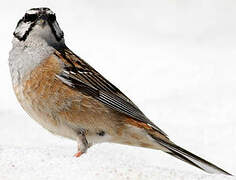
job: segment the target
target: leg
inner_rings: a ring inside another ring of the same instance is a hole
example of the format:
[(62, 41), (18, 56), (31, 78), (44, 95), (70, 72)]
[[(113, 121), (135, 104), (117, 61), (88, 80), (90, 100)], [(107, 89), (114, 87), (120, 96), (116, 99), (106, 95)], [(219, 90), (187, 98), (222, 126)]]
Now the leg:
[(85, 133), (80, 132), (82, 133), (79, 133), (77, 137), (78, 151), (74, 156), (76, 157), (80, 157), (82, 154), (86, 152), (89, 146), (86, 138), (84, 134)]

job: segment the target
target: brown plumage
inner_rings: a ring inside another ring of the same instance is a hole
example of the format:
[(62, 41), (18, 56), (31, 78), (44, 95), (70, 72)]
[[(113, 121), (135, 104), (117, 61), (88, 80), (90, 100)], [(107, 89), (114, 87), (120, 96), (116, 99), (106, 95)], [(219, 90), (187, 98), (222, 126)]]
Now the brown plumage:
[[(204, 170), (203, 168), (180, 154), (169, 148), (169, 146), (177, 147), (181, 151), (183, 150), (170, 141), (166, 134), (150, 121), (146, 117), (131, 100), (126, 97), (122, 92), (112, 85), (90, 66), (68, 49), (60, 49), (55, 51), (52, 55), (41, 62), (22, 82), (23, 86), (22, 94), (19, 94), (19, 87), (14, 87), (16, 94), (24, 109), (44, 127), (53, 133), (73, 139), (77, 140), (81, 144), (81, 139), (76, 136), (81, 133), (87, 144), (84, 148), (78, 147), (78, 151), (77, 156), (80, 156), (87, 148), (96, 143), (104, 141), (156, 149), (166, 152), (191, 164)], [(119, 104), (125, 102), (125, 106), (131, 106), (131, 110), (137, 110), (134, 112), (142, 116), (136, 119), (134, 113), (123, 113), (122, 110), (116, 109), (120, 106), (114, 107), (102, 102), (99, 98), (100, 91), (108, 92), (113, 97), (118, 97)], [(218, 169), (215, 165), (201, 159), (203, 161)], [(99, 132), (103, 132), (105, 135), (99, 135)], [(95, 73), (96, 79), (93, 80)], [(88, 88), (96, 89), (93, 91)], [(200, 158), (194, 155), (194, 158)], [(98, 85), (95, 83), (102, 83)], [(220, 171), (224, 172), (221, 168)], [(86, 76), (90, 73), (90, 76)]]

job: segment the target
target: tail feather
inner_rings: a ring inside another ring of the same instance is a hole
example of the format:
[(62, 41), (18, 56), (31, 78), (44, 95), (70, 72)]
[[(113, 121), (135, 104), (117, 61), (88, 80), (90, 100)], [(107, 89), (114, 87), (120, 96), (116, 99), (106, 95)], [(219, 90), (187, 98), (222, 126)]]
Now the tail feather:
[(223, 174), (227, 175), (231, 175), (231, 174), (227, 172), (213, 164), (201, 158), (186, 150), (176, 145), (158, 138), (153, 135), (150, 136), (154, 139), (155, 139), (156, 142), (161, 145), (167, 149), (169, 150), (165, 153), (167, 153), (190, 164), (205, 171), (209, 173)]

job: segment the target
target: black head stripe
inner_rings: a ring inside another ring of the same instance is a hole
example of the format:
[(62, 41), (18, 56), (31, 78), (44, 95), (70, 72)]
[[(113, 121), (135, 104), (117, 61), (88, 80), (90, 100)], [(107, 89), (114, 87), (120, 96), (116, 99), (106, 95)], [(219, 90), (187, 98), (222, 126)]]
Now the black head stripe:
[(56, 17), (55, 14), (48, 14), (48, 19), (49, 23), (54, 23), (52, 22), (56, 21)]
[(23, 19), (25, 23), (26, 22), (33, 22), (37, 20), (38, 18), (38, 14), (30, 14), (26, 13)]
[(50, 9), (46, 7), (42, 7), (40, 8), (32, 8), (29, 10), (38, 11), (50, 11)]
[[(61, 32), (59, 25), (58, 25), (57, 21), (51, 22), (49, 20), (49, 25), (53, 34), (54, 34), (54, 38), (55, 37), (57, 41), (59, 41), (64, 38), (64, 34), (62, 30)], [(58, 31), (59, 29), (60, 31)]]
[(25, 22), (24, 21), (24, 17), (18, 22), (17, 27), (14, 33), (13, 34), (15, 37), (21, 41), (25, 41), (30, 32), (30, 30), (31, 32), (36, 22), (32, 22), (30, 23), (28, 28), (24, 33), (22, 36), (22, 32), (17, 32), (17, 28), (23, 23), (27, 23)]

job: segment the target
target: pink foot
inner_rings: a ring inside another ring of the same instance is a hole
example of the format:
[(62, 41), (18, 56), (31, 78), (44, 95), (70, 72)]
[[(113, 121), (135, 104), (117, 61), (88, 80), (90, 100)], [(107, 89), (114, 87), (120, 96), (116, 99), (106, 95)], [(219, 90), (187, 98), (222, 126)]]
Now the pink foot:
[(79, 152), (81, 151), (78, 152), (73, 156), (77, 158), (80, 157), (83, 153), (84, 152)]

